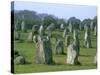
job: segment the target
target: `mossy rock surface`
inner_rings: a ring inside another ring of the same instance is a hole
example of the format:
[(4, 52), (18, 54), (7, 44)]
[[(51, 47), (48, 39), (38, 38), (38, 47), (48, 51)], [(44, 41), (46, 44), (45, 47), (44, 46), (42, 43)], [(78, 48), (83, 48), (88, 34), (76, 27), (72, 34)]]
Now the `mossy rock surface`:
[(14, 59), (14, 64), (25, 64), (26, 62), (24, 57), (23, 56), (19, 56)]

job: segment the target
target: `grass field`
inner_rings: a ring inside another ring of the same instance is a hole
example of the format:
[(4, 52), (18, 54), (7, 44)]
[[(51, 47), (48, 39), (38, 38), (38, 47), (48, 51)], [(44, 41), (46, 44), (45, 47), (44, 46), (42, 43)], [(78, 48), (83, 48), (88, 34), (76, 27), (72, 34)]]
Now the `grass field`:
[[(53, 61), (57, 64), (51, 65), (46, 65), (38, 64), (34, 63), (35, 59), (34, 60), (36, 52), (35, 44), (33, 43), (29, 43), (25, 41), (26, 40), (27, 40), (28, 33), (25, 33), (21, 32), (21, 39), (23, 39), (24, 41), (20, 43), (14, 42), (14, 49), (19, 51), (26, 59), (29, 63), (30, 62), (29, 64), (19, 65), (14, 65), (14, 73), (26, 73), (39, 72), (43, 72), (58, 71), (62, 71), (75, 70), (90, 69), (95, 69), (97, 68), (96, 64), (93, 63), (94, 59), (94, 57), (96, 53), (97, 40), (96, 35), (95, 37), (92, 32), (91, 35), (92, 33), (91, 37), (92, 41), (91, 39), (92, 43), (92, 48), (85, 48), (83, 47), (84, 37), (84, 32), (80, 32), (79, 36), (80, 42), (80, 53), (79, 60), (81, 64), (82, 65), (77, 66), (71, 65), (66, 64), (66, 53), (67, 49), (65, 46), (64, 49), (65, 55), (55, 55), (55, 51), (54, 44), (55, 43), (52, 38), (52, 42), (53, 46), (52, 44), (53, 56)], [(71, 44), (73, 40), (73, 35), (71, 33)], [(56, 31), (52, 33), (54, 33), (55, 34), (59, 32)], [(60, 32), (58, 33), (62, 35), (62, 32)]]

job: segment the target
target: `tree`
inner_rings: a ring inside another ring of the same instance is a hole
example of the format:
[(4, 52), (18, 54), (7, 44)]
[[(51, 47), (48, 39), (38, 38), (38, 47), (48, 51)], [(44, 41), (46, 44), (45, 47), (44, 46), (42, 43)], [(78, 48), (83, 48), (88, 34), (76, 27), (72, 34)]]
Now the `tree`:
[(46, 28), (52, 23), (54, 23), (55, 26), (57, 23), (55, 17), (53, 15), (49, 15), (45, 17), (44, 18), (43, 22), (44, 28)]
[[(72, 31), (73, 33), (73, 29), (79, 29), (80, 27), (80, 23), (81, 23), (80, 19), (75, 18), (77, 17), (72, 17), (70, 18), (69, 18), (67, 22), (68, 24), (72, 25)], [(70, 23), (71, 23), (72, 24), (70, 24)]]
[(81, 24), (82, 24), (83, 29), (85, 29), (86, 25), (90, 28), (90, 24), (92, 20), (90, 19), (84, 19)]

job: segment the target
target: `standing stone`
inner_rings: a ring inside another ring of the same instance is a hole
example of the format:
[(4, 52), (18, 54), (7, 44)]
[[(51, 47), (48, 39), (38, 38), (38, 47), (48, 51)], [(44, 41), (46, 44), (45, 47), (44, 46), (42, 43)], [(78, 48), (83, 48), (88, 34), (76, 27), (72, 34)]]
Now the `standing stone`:
[(25, 23), (26, 22), (22, 21), (21, 26), (21, 30), (24, 32), (26, 32), (26, 28)]
[(64, 24), (61, 24), (60, 26), (60, 30), (61, 28), (63, 31), (64, 27)]
[(16, 31), (18, 32), (15, 32), (15, 40), (20, 40), (20, 32)]
[(33, 32), (29, 32), (27, 41), (30, 42), (34, 41), (33, 40)]
[(74, 40), (73, 44), (68, 46), (67, 53), (67, 61), (66, 59), (67, 64), (76, 65), (80, 64), (78, 60), (79, 52), (80, 51), (79, 44), (78, 34), (76, 30), (74, 32)]
[(80, 21), (79, 26), (79, 27), (82, 32), (83, 28), (81, 23)]
[(97, 64), (97, 55), (95, 55), (94, 59), (94, 63)]
[(39, 29), (39, 33), (42, 37), (44, 34), (44, 28), (42, 24)]
[(96, 37), (97, 33), (97, 26), (95, 24), (94, 30), (94, 34)]
[(64, 54), (64, 45), (62, 40), (58, 39), (56, 43), (56, 54)]
[(91, 30), (92, 32), (94, 29), (93, 22), (92, 20), (90, 24)]
[(18, 20), (14, 25), (14, 30), (17, 31), (18, 31)]
[(37, 51), (36, 52), (36, 63), (41, 64), (52, 64), (53, 60), (52, 62), (52, 51), (50, 39), (47, 35), (47, 37), (43, 37), (38, 35), (37, 39), (38, 41), (36, 44)]
[(69, 34), (69, 29), (67, 28), (65, 28), (63, 33), (63, 37), (64, 37)]
[(38, 25), (33, 25), (32, 28), (32, 32), (34, 33), (38, 31)]
[(32, 40), (33, 40), (34, 43), (37, 43), (38, 41), (37, 36), (38, 38), (38, 35), (34, 35)]
[(48, 36), (51, 37), (52, 33), (52, 32), (54, 29), (54, 23), (51, 23), (46, 29)]
[(78, 35), (78, 30), (74, 30), (74, 42), (73, 43), (76, 48), (76, 50), (79, 56), (80, 46)]
[(91, 38), (90, 31), (90, 27), (87, 25), (85, 25), (85, 36), (84, 47), (89, 48), (93, 47), (92, 46), (91, 43), (91, 39), (90, 36)]
[(67, 46), (67, 48), (70, 43), (70, 37), (68, 28), (67, 27), (64, 31), (63, 37), (65, 37), (65, 46)]
[(70, 44), (70, 35), (66, 35), (65, 40), (65, 45), (67, 48)]
[(72, 32), (73, 32), (73, 24), (72, 26), (71, 22), (69, 22), (69, 31)]

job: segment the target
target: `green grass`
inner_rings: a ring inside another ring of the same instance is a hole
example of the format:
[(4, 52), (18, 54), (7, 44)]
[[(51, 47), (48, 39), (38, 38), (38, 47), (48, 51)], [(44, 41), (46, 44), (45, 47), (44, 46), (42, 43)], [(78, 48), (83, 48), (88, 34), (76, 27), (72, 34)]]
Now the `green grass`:
[[(80, 40), (80, 53), (79, 60), (81, 64), (82, 65), (78, 66), (70, 65), (66, 64), (66, 55), (67, 49), (65, 46), (64, 51), (66, 54), (64, 55), (55, 55), (55, 51), (54, 44), (55, 43), (53, 38), (52, 41), (53, 46), (52, 44), (53, 56), (53, 61), (57, 64), (53, 65), (46, 65), (33, 63), (35, 62), (35, 56), (36, 52), (35, 54), (36, 50), (35, 45), (34, 43), (29, 43), (25, 41), (26, 40), (27, 40), (28, 33), (22, 33), (21, 31), (21, 39), (23, 39), (24, 41), (21, 43), (19, 43), (15, 42), (14, 45), (14, 49), (19, 51), (23, 56), (25, 56), (27, 61), (31, 63), (23, 65), (14, 65), (14, 73), (26, 73), (39, 72), (43, 72), (58, 71), (62, 71), (75, 70), (90, 69), (96, 69), (97, 67), (93, 62), (95, 54), (96, 54), (96, 47), (97, 43), (96, 38), (93, 34), (93, 32), (91, 36), (92, 42), (92, 48), (85, 48), (83, 47), (84, 37), (84, 32), (80, 32), (79, 38)], [(73, 34), (71, 34), (71, 44), (73, 40)], [(62, 32), (60, 32), (58, 33), (62, 35)], [(58, 32), (52, 32), (55, 34)]]

